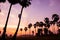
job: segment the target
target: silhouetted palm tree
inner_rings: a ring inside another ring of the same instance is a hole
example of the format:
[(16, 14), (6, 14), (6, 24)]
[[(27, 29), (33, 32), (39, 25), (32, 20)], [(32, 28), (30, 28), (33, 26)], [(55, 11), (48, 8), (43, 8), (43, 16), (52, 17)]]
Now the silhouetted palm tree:
[(0, 2), (4, 2), (3, 3), (7, 0), (0, 0)]
[(5, 38), (6, 30), (9, 18), (12, 5), (16, 4), (17, 2), (18, 4), (17, 0), (8, 0), (9, 3), (11, 3), (8, 14), (6, 21), (5, 26), (3, 30), (2, 39), (5, 40)]
[(38, 31), (36, 35), (39, 36), (42, 34), (42, 29), (39, 29), (38, 27)]
[(59, 15), (57, 14), (53, 14), (52, 17), (53, 23), (52, 21), (53, 25), (54, 27), (55, 25), (55, 23), (56, 25), (59, 19)]
[(32, 31), (32, 35), (34, 36), (34, 31)]
[(41, 28), (40, 33), (41, 34), (42, 34), (42, 30), (44, 29), (42, 29), (44, 24), (43, 24), (42, 20), (39, 25), (40, 28), (41, 26), (40, 30)]
[(26, 26), (24, 29), (25, 31), (25, 36), (26, 34), (27, 29), (28, 30)]
[(48, 29), (46, 27), (50, 28), (48, 27), (50, 27), (50, 22), (48, 17), (47, 16), (44, 20), (45, 24), (44, 27), (45, 25), (44, 32), (46, 36), (48, 33)]
[(30, 23), (29, 25), (28, 23), (29, 33), (29, 35), (31, 31), (30, 28), (32, 27), (32, 23)]
[(36, 28), (39, 27), (39, 22), (38, 21), (34, 24), (36, 24)]
[(34, 24), (35, 34), (36, 32), (36, 24)]
[(8, 22), (9, 18), (12, 5), (17, 4), (19, 2), (16, 0), (8, 0), (9, 3), (11, 3), (8, 14), (6, 21), (6, 23), (3, 31), (2, 38), (4, 40), (5, 39), (5, 35)]
[(22, 35), (22, 30), (24, 29), (20, 28), (21, 33)]
[(23, 13), (23, 8), (29, 7), (28, 6), (32, 3), (30, 1), (32, 0), (18, 0), (19, 4), (22, 6), (21, 13), (18, 15), (19, 19), (18, 25), (15, 33), (13, 37), (13, 39), (16, 38), (19, 27), (21, 21), (22, 11)]

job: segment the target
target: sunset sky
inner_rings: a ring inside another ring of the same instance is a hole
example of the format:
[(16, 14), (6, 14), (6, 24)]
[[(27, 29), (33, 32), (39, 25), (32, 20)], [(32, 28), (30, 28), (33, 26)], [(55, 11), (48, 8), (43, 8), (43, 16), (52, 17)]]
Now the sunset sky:
[[(54, 13), (59, 15), (60, 17), (60, 0), (32, 0), (31, 5), (29, 7), (25, 8), (24, 8), (22, 17), (21, 24), (20, 28), (28, 27), (26, 26), (30, 23), (34, 24), (36, 21), (40, 21), (38, 22), (43, 21), (44, 21), (44, 18), (47, 17), (51, 20), (52, 20), (51, 17), (53, 13), (54, 15)], [(17, 4), (15, 5), (13, 5), (11, 10), (11, 14), (10, 15), (8, 24), (7, 29), (8, 30), (7, 33), (10, 33), (11, 31), (11, 30), (15, 30), (17, 26), (18, 22), (18, 14), (20, 13), (21, 9), (21, 5)], [(5, 24), (7, 16), (9, 9), (10, 4), (7, 0), (5, 3), (0, 3), (0, 11), (1, 9), (0, 16), (0, 30), (2, 30)], [(8, 32), (9, 30), (10, 32)], [(13, 32), (14, 32), (15, 31), (13, 31)]]

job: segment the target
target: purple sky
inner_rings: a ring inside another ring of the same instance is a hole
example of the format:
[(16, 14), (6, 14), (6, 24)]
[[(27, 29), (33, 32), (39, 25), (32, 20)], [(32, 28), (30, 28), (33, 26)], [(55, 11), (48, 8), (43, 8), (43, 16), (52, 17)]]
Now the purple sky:
[[(44, 21), (45, 16), (46, 17), (50, 18), (51, 21), (51, 18), (52, 14), (56, 13), (56, 14), (60, 15), (60, 0), (32, 0), (31, 5), (29, 7), (25, 8), (24, 7), (23, 14), (21, 22), (21, 27), (25, 27), (26, 26), (30, 23), (34, 23), (33, 24), (37, 21)], [(11, 28), (13, 28), (17, 27), (18, 21), (18, 14), (20, 13), (21, 7), (19, 4), (15, 4), (17, 5), (13, 5), (12, 8), (10, 16), (8, 25), (9, 27), (14, 26)], [(0, 27), (2, 27), (3, 25), (3, 28), (6, 20), (7, 14), (9, 9), (10, 3), (9, 4), (7, 0), (6, 3), (0, 3), (0, 10), (1, 8), (0, 17)]]

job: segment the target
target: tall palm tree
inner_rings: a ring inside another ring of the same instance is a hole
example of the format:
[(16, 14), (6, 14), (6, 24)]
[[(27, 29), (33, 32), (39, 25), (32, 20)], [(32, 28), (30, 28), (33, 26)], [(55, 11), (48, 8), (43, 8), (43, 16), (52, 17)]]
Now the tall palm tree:
[(0, 0), (0, 2), (4, 2), (3, 3), (7, 0)]
[(32, 35), (34, 36), (34, 31), (32, 31)]
[(28, 30), (26, 26), (24, 29), (25, 31), (25, 36), (26, 34), (27, 29)]
[(29, 35), (31, 31), (30, 28), (32, 27), (32, 23), (30, 23), (29, 25), (28, 23), (29, 33)]
[(16, 38), (19, 27), (21, 20), (22, 13), (24, 8), (28, 7), (31, 3), (30, 1), (32, 0), (18, 0), (19, 4), (22, 6), (21, 13), (18, 15), (19, 19), (18, 25), (15, 33), (13, 37), (14, 40)]
[[(55, 26), (55, 23), (56, 25), (59, 19), (59, 15), (57, 14), (53, 14), (52, 17), (53, 22), (53, 26)], [(55, 28), (54, 27), (54, 29), (55, 29)]]
[(21, 33), (22, 35), (22, 30), (24, 29), (20, 28)]
[(36, 24), (34, 24), (35, 34), (36, 32)]
[(17, 4), (19, 2), (16, 0), (8, 0), (9, 3), (11, 3), (8, 14), (6, 21), (5, 26), (3, 30), (2, 39), (5, 40), (5, 38), (6, 30), (9, 18), (12, 5)]
[(40, 28), (41, 26), (40, 30), (41, 28), (40, 33), (41, 34), (42, 34), (42, 30), (44, 29), (42, 29), (44, 24), (43, 24), (42, 20), (39, 25)]
[[(48, 17), (47, 16), (44, 20), (45, 24), (44, 26), (49, 28), (50, 26), (50, 22)], [(48, 30), (49, 29), (45, 28), (44, 29), (45, 34), (48, 34)]]

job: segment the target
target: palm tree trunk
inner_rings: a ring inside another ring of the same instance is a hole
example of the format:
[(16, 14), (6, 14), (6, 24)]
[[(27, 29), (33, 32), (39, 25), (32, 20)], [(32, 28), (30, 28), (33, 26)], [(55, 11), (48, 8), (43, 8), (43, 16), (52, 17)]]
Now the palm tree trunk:
[(5, 40), (5, 37), (7, 26), (9, 18), (12, 5), (11, 3), (8, 14), (6, 21), (5, 27), (4, 27), (2, 36), (2, 40)]
[(35, 29), (35, 36), (36, 34), (36, 27)]
[(25, 32), (25, 37), (26, 35), (26, 30)]
[[(19, 20), (17, 28), (15, 33), (12, 39), (12, 40), (16, 40), (16, 38), (19, 27), (21, 20), (21, 18), (19, 18)], [(25, 7), (22, 7), (21, 11), (21, 15), (22, 17), (23, 8)]]
[(31, 35), (31, 29), (29, 29), (29, 35)]
[(22, 32), (21, 30), (21, 34), (22, 36)]

